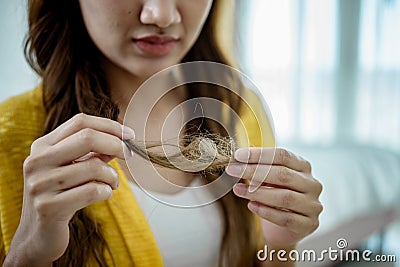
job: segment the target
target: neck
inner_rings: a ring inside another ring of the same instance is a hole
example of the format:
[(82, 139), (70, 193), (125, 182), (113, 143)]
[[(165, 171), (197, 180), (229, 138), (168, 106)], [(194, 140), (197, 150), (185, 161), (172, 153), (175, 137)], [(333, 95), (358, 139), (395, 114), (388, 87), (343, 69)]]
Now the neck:
[(119, 67), (109, 62), (105, 62), (107, 63), (103, 64), (105, 73), (107, 79), (110, 92), (113, 102), (117, 104), (119, 108), (120, 112), (118, 119), (121, 123), (123, 119), (130, 100), (134, 94), (140, 86), (146, 79), (146, 77), (141, 77), (135, 76)]
[[(150, 75), (140, 77), (136, 76), (109, 62), (105, 62), (104, 69), (107, 80), (112, 100), (118, 105), (120, 111), (118, 120), (122, 122), (129, 104), (132, 98), (141, 86), (150, 76)], [(171, 84), (171, 77), (167, 75), (161, 75), (157, 77), (157, 79), (151, 80), (151, 91), (148, 87), (144, 90), (140, 90), (140, 94), (134, 97), (140, 97), (140, 101), (141, 105), (154, 105), (154, 97), (162, 96), (170, 88), (167, 86)], [(169, 105), (174, 102), (185, 97), (185, 93), (181, 89), (180, 93), (174, 93), (173, 96), (167, 97), (168, 101), (164, 102), (163, 103)]]

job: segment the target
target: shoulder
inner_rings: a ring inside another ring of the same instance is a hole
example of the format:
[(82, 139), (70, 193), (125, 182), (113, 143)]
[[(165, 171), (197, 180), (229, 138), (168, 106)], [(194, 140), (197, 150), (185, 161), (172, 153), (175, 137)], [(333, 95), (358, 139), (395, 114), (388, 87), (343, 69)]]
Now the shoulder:
[(0, 211), (1, 215), (0, 222), (1, 227), (0, 232), (0, 260), (8, 249), (15, 231), (18, 225), (22, 205), (23, 187), (23, 162), (30, 152), (30, 147), (33, 141), (42, 135), (45, 116), (45, 111), (42, 102), (42, 88), (40, 86), (32, 90), (10, 98), (0, 104)]
[(11, 152), (7, 150), (14, 150), (19, 147), (28, 145), (30, 146), (31, 142), (43, 134), (43, 127), (46, 115), (42, 101), (42, 87), (40, 86), (34, 89), (8, 99), (0, 104), (0, 153), (5, 152)]
[(0, 111), (1, 111), (0, 115), (3, 119), (4, 116), (10, 116), (13, 114), (32, 112), (38, 113), (39, 112), (44, 113), (44, 108), (42, 100), (42, 86), (40, 85), (35, 88), (31, 90), (25, 92), (16, 96), (11, 97), (5, 100), (4, 102), (0, 103)]
[(42, 98), (42, 88), (43, 87), (39, 86), (34, 89), (21, 94), (10, 98), (1, 103), (0, 104), (0, 121), (1, 129), (0, 134), (3, 134), (11, 130), (23, 129), (28, 130), (35, 130), (38, 128), (42, 128), (46, 113), (43, 105)]
[(272, 116), (271, 115), (269, 109), (263, 96), (249, 89), (247, 89), (243, 92), (242, 97), (243, 103), (239, 112), (241, 123), (245, 129), (245, 131), (239, 129), (240, 127), (240, 123), (236, 130), (241, 138), (240, 142), (240, 146), (244, 146), (271, 147), (275, 146), (275, 140)]

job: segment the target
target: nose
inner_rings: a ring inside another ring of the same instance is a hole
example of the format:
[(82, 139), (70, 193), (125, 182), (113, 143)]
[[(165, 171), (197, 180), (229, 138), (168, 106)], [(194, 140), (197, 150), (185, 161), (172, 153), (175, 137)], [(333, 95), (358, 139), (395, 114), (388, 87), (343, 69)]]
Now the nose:
[(181, 16), (177, 7), (175, 0), (147, 0), (149, 1), (144, 1), (144, 3), (141, 11), (140, 18), (141, 23), (146, 24), (150, 24), (155, 25), (161, 28), (166, 28), (170, 26), (181, 22)]

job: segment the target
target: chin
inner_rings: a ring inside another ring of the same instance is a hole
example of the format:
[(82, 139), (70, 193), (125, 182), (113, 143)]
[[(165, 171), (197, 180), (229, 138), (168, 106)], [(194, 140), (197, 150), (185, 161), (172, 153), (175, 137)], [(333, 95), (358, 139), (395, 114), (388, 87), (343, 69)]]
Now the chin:
[(142, 65), (142, 66), (139, 70), (141, 75), (140, 76), (146, 77), (146, 79), (159, 72), (167, 68), (177, 64), (180, 62), (178, 61), (156, 61), (149, 63)]

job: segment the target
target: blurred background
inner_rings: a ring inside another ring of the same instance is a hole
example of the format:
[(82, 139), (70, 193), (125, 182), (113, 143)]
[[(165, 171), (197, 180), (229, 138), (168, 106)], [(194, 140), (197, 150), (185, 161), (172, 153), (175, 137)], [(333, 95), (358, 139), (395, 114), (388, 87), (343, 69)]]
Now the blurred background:
[(238, 2), (247, 7), (243, 10), (248, 16), (238, 16), (246, 21), (240, 34), (241, 46), (245, 48), (241, 58), (246, 69), (260, 86), (274, 114), (277, 137), (283, 141), (298, 142), (310, 144), (327, 145), (335, 143), (355, 143), (365, 145), (372, 145), (400, 153), (400, 0), (295, 0), (252, 0)]
[[(400, 266), (400, 222), (395, 212), (400, 213), (400, 0), (236, 0), (236, 36), (242, 69), (255, 81), (271, 110), (274, 121), (278, 145), (289, 148), (311, 161), (314, 175), (325, 185), (321, 199), (326, 209), (321, 216), (321, 226), (316, 232), (304, 241), (303, 246), (307, 248), (335, 246), (337, 238), (346, 238), (349, 247), (372, 250), (377, 253), (396, 254), (397, 265), (379, 263), (374, 266)], [(0, 0), (0, 79), (2, 86), (0, 93), (0, 101), (34, 87), (40, 81), (26, 63), (23, 56), (23, 40), (26, 33), (25, 0)]]
[[(377, 253), (391, 253), (397, 256), (397, 265), (386, 263), (360, 263), (360, 266), (400, 266), (400, 224), (395, 213), (400, 211), (400, 0), (255, 0), (245, 1), (237, 0), (237, 41), (244, 71), (256, 82), (270, 109), (273, 117), (278, 145), (289, 148), (311, 161), (314, 176), (324, 184), (324, 190), (320, 198), (325, 207), (321, 217), (321, 227), (303, 243), (304, 248), (337, 248), (336, 241), (340, 238), (345, 238), (350, 248), (369, 249)], [(309, 262), (303, 266), (313, 266)]]

